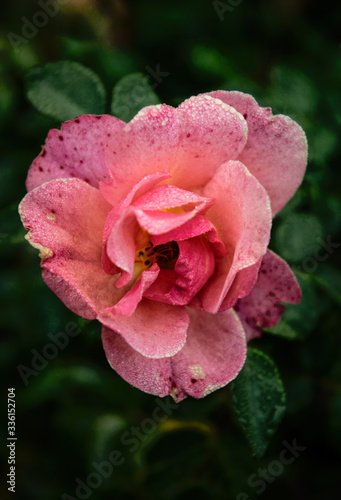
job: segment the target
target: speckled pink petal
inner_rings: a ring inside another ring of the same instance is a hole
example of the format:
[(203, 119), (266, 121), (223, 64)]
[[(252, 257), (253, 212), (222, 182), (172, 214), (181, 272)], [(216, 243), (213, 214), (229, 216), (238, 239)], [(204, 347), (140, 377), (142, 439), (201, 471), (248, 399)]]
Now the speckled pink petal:
[(111, 203), (114, 205), (131, 190), (132, 186), (138, 182), (146, 175), (167, 170), (171, 170), (178, 147), (179, 131), (174, 108), (166, 105), (158, 105), (144, 108), (110, 141), (104, 155), (104, 160), (113, 177), (111, 185)]
[(175, 164), (172, 170), (172, 183), (186, 189), (200, 188), (207, 183), (221, 164), (234, 159), (239, 155), (246, 143), (247, 137), (247, 124), (243, 117), (235, 110), (218, 99), (214, 99), (207, 95), (201, 95), (185, 100), (176, 110), (176, 115), (179, 122), (180, 132), (180, 142)]
[[(207, 212), (207, 216), (217, 228), (219, 235), (227, 249), (227, 256), (217, 260), (215, 273), (200, 293), (198, 297), (201, 301), (202, 308), (207, 312), (216, 313), (220, 308), (238, 272), (254, 265), (266, 252), (270, 237), (271, 221), (271, 213), (269, 197), (263, 187), (240, 161), (231, 161), (219, 167), (213, 178), (205, 187), (203, 191), (204, 196), (215, 198), (215, 203)], [(230, 292), (229, 299), (233, 304), (238, 297), (240, 287), (236, 287), (234, 297)], [(253, 269), (256, 275), (257, 270)]]
[(143, 391), (163, 397), (169, 394), (177, 401), (181, 401), (188, 395), (197, 398), (201, 398), (224, 386), (235, 378), (243, 366), (246, 356), (246, 342), (244, 330), (235, 312), (231, 310), (213, 315), (199, 311), (189, 311), (191, 321), (185, 346), (174, 356), (170, 358), (152, 359), (145, 357), (132, 348), (120, 335), (107, 328), (102, 329), (102, 339), (106, 355), (111, 366), (128, 382)]
[(269, 250), (263, 258), (256, 284), (249, 295), (242, 299), (236, 304), (235, 308), (244, 326), (248, 339), (259, 336), (262, 328), (269, 328), (277, 324), (285, 308), (281, 302), (296, 304), (300, 302), (301, 296), (301, 291), (298, 283), (292, 271), (286, 262), (277, 255)]
[(281, 115), (273, 116), (270, 108), (261, 108), (252, 96), (239, 92), (214, 91), (208, 94), (213, 97), (220, 99), (227, 104), (233, 107), (243, 115), (247, 121), (249, 132), (247, 144), (237, 159), (245, 164), (250, 171), (261, 183), (266, 189), (270, 197), (272, 210), (274, 215), (284, 206), (293, 195), (301, 183), (303, 178), (307, 162), (307, 140), (304, 132), (298, 124), (287, 116)]
[(158, 303), (156, 308), (155, 302), (144, 298), (138, 305), (132, 316), (116, 316), (109, 309), (99, 314), (98, 318), (102, 324), (120, 334), (128, 343), (132, 347), (141, 354), (149, 358), (160, 358), (172, 356), (182, 348), (186, 340), (187, 331), (189, 324), (189, 319), (185, 308), (162, 303)]
[(131, 347), (124, 339), (121, 335), (108, 328), (102, 327), (102, 341), (106, 356), (111, 367), (123, 378), (132, 385), (147, 393), (162, 397), (169, 395), (171, 391), (172, 383), (171, 361), (170, 358), (153, 359), (143, 356)]
[(99, 181), (109, 180), (110, 175), (103, 161), (103, 151), (107, 143), (126, 123), (110, 115), (83, 115), (74, 120), (63, 123), (60, 131), (55, 129), (50, 130), (45, 145), (40, 154), (33, 162), (29, 171), (26, 183), (28, 191), (48, 181), (59, 178), (77, 177), (98, 188)]
[(214, 391), (224, 386), (235, 378), (244, 364), (246, 356), (246, 342), (245, 335), (242, 325), (234, 311), (232, 309), (214, 315), (200, 311), (188, 310), (191, 321), (186, 343), (183, 349), (172, 358), (173, 379), (179, 392), (183, 391), (192, 397), (201, 398)]
[(114, 304), (116, 300), (115, 289), (115, 282), (117, 277), (106, 274), (103, 270), (101, 264), (101, 239), (104, 222), (110, 206), (102, 197), (99, 191), (95, 188), (78, 179), (57, 179), (44, 184), (29, 192), (23, 200), (19, 208), (24, 226), (30, 231), (28, 237), (30, 244), (39, 249), (42, 260), (43, 276), (47, 284), (72, 311), (87, 318), (96, 318), (96, 311)]
[(149, 287), (144, 296), (153, 300), (165, 302), (175, 305), (185, 305), (189, 303), (211, 276), (214, 272), (215, 260), (213, 252), (208, 241), (204, 237), (200, 237), (193, 238), (183, 241), (178, 241), (179, 251), (179, 256), (174, 268), (175, 280), (171, 288), (165, 293), (165, 285), (164, 277), (161, 273), (159, 278)]

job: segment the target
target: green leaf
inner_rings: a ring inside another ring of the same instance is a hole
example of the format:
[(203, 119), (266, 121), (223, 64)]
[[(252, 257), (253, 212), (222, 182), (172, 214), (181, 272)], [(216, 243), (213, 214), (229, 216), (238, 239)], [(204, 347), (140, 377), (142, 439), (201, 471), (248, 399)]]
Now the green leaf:
[(253, 452), (254, 456), (261, 457), (265, 452), (271, 437), (275, 431), (285, 411), (285, 391), (277, 369), (273, 361), (266, 355), (263, 352), (249, 347), (246, 363), (237, 378), (232, 384), (232, 397), (234, 408), (237, 414), (238, 418)]
[(278, 227), (275, 233), (275, 243), (279, 254), (286, 260), (297, 263), (311, 257), (318, 248), (320, 247), (323, 236), (323, 229), (321, 223), (314, 215), (298, 214), (292, 214), (285, 218)]
[(26, 74), (25, 79), (27, 98), (39, 111), (60, 121), (64, 121), (73, 119), (83, 114), (103, 114), (105, 110), (105, 103), (106, 95), (104, 87), (101, 81), (97, 75), (89, 69), (76, 62), (64, 61), (48, 64), (44, 66), (31, 69)]
[(315, 274), (313, 274), (313, 278), (320, 287), (341, 307), (341, 272), (337, 269), (327, 264), (323, 263), (323, 265), (320, 265)]
[(114, 87), (111, 108), (112, 114), (126, 122), (130, 121), (142, 108), (146, 106), (159, 104), (160, 100), (150, 85), (146, 76), (141, 73), (132, 73), (122, 78)]

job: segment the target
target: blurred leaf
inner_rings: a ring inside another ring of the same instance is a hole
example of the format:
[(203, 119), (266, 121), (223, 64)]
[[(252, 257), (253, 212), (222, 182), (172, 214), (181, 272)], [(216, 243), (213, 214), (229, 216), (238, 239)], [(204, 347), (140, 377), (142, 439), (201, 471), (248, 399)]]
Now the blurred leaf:
[(13, 90), (8, 83), (1, 78), (0, 81), (0, 124), (2, 124), (8, 117), (12, 109), (14, 102), (14, 95)]
[(290, 262), (298, 262), (308, 257), (311, 257), (320, 246), (320, 241), (323, 236), (323, 231), (322, 226), (318, 219), (314, 215), (298, 214), (292, 214), (283, 220), (279, 225), (275, 233), (275, 243), (279, 254), (286, 260)]
[(121, 434), (126, 425), (126, 422), (121, 416), (113, 414), (106, 414), (98, 417), (96, 421), (95, 428), (94, 444), (95, 450), (97, 457), (104, 457), (110, 453), (113, 439), (119, 434)]
[(218, 76), (226, 78), (237, 73), (236, 67), (234, 63), (214, 48), (203, 45), (198, 44), (194, 45), (191, 51), (191, 59), (194, 66), (196, 68), (208, 75)]
[(312, 277), (308, 274), (297, 271), (294, 266), (296, 276), (300, 285), (302, 292), (301, 302), (298, 304), (286, 304), (286, 309), (279, 323), (273, 327), (265, 330), (268, 333), (290, 339), (303, 339), (312, 331), (316, 324), (322, 310), (322, 306), (315, 288)]
[[(187, 421), (168, 419), (155, 426), (155, 430), (149, 434), (145, 435), (145, 439), (142, 440), (135, 457), (139, 464), (146, 460), (152, 456), (155, 456), (155, 450), (159, 449), (156, 455), (159, 461), (161, 459), (169, 460), (174, 452), (178, 456), (179, 450), (172, 450), (172, 448), (168, 448), (165, 455), (159, 443), (167, 437), (165, 436), (173, 436), (174, 439), (179, 436), (184, 436), (184, 439), (189, 439), (190, 444), (192, 441), (192, 435), (212, 435), (212, 430), (209, 425), (199, 421)], [(198, 442), (198, 437), (194, 440)]]
[(290, 115), (294, 118), (299, 120), (302, 126), (306, 124), (302, 122), (308, 117), (312, 116), (317, 104), (317, 93), (310, 79), (303, 73), (296, 69), (283, 66), (275, 66), (272, 71), (269, 93), (269, 98), (275, 113), (282, 113)]
[(24, 237), (27, 231), (23, 227), (19, 217), (18, 208), (18, 202), (4, 208), (0, 212), (0, 245), (4, 248), (16, 244), (27, 243)]
[(121, 78), (124, 76), (137, 70), (138, 66), (133, 56), (126, 51), (119, 51), (113, 48), (103, 47), (97, 43), (68, 37), (63, 37), (62, 42), (65, 58), (75, 60), (86, 63), (91, 61), (92, 67), (97, 68), (101, 75), (105, 74), (112, 82)]
[(324, 165), (328, 159), (334, 151), (338, 143), (337, 134), (333, 131), (326, 128), (317, 128), (314, 132), (313, 138), (309, 142), (309, 160), (319, 165)]
[(82, 114), (103, 114), (105, 110), (105, 89), (100, 79), (94, 72), (78, 63), (67, 61), (60, 61), (60, 62), (48, 64), (44, 66), (31, 69), (26, 73), (25, 80), (27, 96), (30, 102), (41, 112), (61, 121), (71, 120)]
[(240, 423), (245, 432), (253, 453), (257, 457), (261, 457), (265, 452), (269, 442), (270, 438), (274, 433), (285, 411), (285, 391), (280, 377), (274, 362), (266, 355), (263, 352), (249, 347), (246, 363), (237, 378), (232, 384), (232, 397), (234, 408), (236, 412)]
[(126, 122), (130, 121), (143, 107), (160, 103), (161, 102), (149, 83), (147, 77), (141, 73), (134, 73), (124, 77), (118, 82), (114, 88), (111, 108), (112, 114)]
[(316, 272), (313, 276), (313, 278), (317, 283), (337, 304), (341, 305), (341, 272), (337, 269), (327, 264), (322, 264), (324, 265), (320, 265)]

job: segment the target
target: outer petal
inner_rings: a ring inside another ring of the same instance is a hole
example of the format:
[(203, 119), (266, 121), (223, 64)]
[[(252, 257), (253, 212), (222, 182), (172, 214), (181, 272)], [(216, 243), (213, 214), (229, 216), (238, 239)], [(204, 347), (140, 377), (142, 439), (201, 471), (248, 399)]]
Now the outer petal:
[(298, 283), (292, 271), (286, 262), (277, 255), (269, 250), (263, 258), (256, 284), (248, 296), (238, 301), (235, 308), (244, 326), (248, 340), (259, 335), (262, 328), (268, 328), (277, 324), (285, 308), (281, 303), (282, 302), (297, 304), (301, 298), (301, 291)]
[(233, 108), (216, 99), (213, 99), (207, 95), (193, 97), (185, 101), (177, 108), (176, 113), (180, 128), (180, 143), (175, 165), (172, 170), (172, 183), (186, 189), (200, 188), (207, 183), (219, 166), (229, 160), (233, 160), (239, 155), (246, 143), (247, 137), (247, 125), (243, 117)]
[(121, 335), (106, 327), (102, 327), (102, 338), (104, 350), (109, 363), (114, 370), (129, 383), (147, 393), (163, 397), (171, 393), (171, 381), (172, 375), (170, 358), (151, 359), (141, 355), (127, 343)]
[(176, 120), (174, 108), (166, 105), (158, 105), (144, 108), (110, 141), (104, 153), (104, 160), (113, 177), (111, 185), (111, 203), (115, 206), (143, 176), (171, 169), (178, 146), (179, 135), (178, 124)]
[(172, 358), (172, 368), (174, 381), (179, 390), (180, 396), (182, 391), (196, 398), (201, 398), (224, 386), (235, 378), (241, 369), (246, 359), (246, 342), (244, 330), (236, 314), (231, 310), (213, 315), (205, 312), (189, 310), (190, 319), (191, 321), (186, 344), (182, 350)]
[(220, 99), (240, 112), (247, 121), (249, 132), (247, 144), (237, 159), (244, 163), (253, 175), (258, 179), (268, 192), (271, 202), (272, 211), (274, 215), (284, 206), (293, 195), (301, 183), (303, 178), (307, 162), (307, 140), (304, 132), (298, 124), (287, 116), (281, 115), (273, 116), (270, 108), (261, 108), (252, 96), (239, 92), (216, 91), (208, 94), (213, 97)]
[[(199, 295), (204, 310), (214, 313), (219, 310), (238, 272), (255, 265), (266, 252), (270, 237), (271, 221), (271, 212), (269, 199), (265, 190), (255, 177), (251, 175), (242, 163), (235, 161), (231, 161), (219, 168), (213, 178), (204, 188), (204, 195), (215, 198), (215, 204), (207, 211), (207, 217), (212, 221), (227, 249), (227, 256), (217, 260), (215, 273)], [(228, 300), (231, 304), (235, 303), (242, 293), (248, 293), (238, 286), (231, 290)], [(249, 270), (257, 276), (257, 267)], [(252, 287), (254, 282), (249, 275), (248, 280)]]
[(50, 130), (45, 145), (40, 154), (33, 162), (29, 171), (26, 183), (28, 191), (52, 179), (74, 177), (84, 180), (93, 186), (98, 187), (99, 181), (109, 180), (110, 175), (103, 161), (103, 151), (107, 143), (125, 124), (120, 120), (112, 116), (106, 115), (97, 116), (91, 115), (82, 115), (76, 119), (62, 124), (61, 131), (54, 129)]
[(146, 392), (163, 397), (169, 394), (177, 401), (184, 399), (188, 394), (196, 398), (201, 398), (224, 386), (236, 377), (245, 362), (246, 354), (246, 343), (245, 334), (241, 324), (233, 310), (213, 315), (203, 312), (189, 310), (191, 322), (185, 346), (172, 358), (151, 359), (143, 356), (135, 350), (118, 334), (106, 328), (102, 329), (102, 339), (106, 355), (111, 366), (128, 382)]
[(189, 321), (187, 313), (184, 307), (171, 306), (164, 303), (158, 303), (156, 308), (154, 301), (143, 299), (138, 305), (133, 315), (128, 317), (115, 315), (115, 311), (109, 309), (99, 314), (98, 318), (102, 324), (118, 333), (139, 353), (149, 358), (160, 358), (172, 356), (182, 348), (185, 342)]
[(140, 111), (133, 120), (120, 131), (109, 144), (105, 152), (105, 163), (112, 173), (114, 179), (111, 183), (113, 204), (117, 203), (127, 193), (131, 186), (140, 180), (142, 172), (146, 175), (167, 169), (171, 171), (173, 177), (170, 182), (184, 189), (200, 188), (210, 179), (219, 165), (229, 160), (237, 157), (245, 145), (247, 137), (247, 125), (243, 117), (234, 109), (219, 100), (204, 96), (198, 96), (190, 99), (181, 104), (177, 109), (164, 105), (160, 105), (147, 107)]
[(40, 249), (44, 279), (48, 285), (73, 312), (90, 319), (96, 317), (96, 311), (115, 303), (115, 282), (117, 277), (108, 275), (102, 270), (101, 261), (101, 236), (105, 219), (110, 206), (102, 197), (99, 191), (78, 179), (59, 179), (44, 184), (28, 193), (21, 203), (19, 209), (24, 227), (30, 231), (27, 237), (32, 246)]

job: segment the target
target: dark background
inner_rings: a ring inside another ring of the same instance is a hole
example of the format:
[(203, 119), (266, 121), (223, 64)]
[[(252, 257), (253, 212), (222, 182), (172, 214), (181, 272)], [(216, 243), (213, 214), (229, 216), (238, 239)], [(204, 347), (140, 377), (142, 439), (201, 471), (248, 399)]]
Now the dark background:
[[(54, 500), (66, 493), (75, 498), (76, 478), (84, 480), (95, 470), (91, 462), (107, 460), (112, 450), (120, 450), (124, 460), (90, 495), (85, 492), (83, 498), (106, 500), (151, 499), (163, 500), (198, 499), (335, 499), (340, 492), (341, 414), (341, 360), (340, 315), (341, 295), (340, 248), (323, 251), (323, 242), (341, 243), (341, 210), (339, 161), (341, 38), (337, 35), (341, 22), (341, 9), (332, 11), (328, 3), (303, 0), (221, 1), (232, 8), (218, 15), (215, 2), (194, 0), (136, 1), (63, 1), (59, 12), (26, 43), (14, 50), (8, 39), (9, 32), (22, 36), (23, 17), (31, 20), (40, 7), (36, 1), (18, 0), (1, 4), (0, 73), (0, 234), (1, 274), (0, 295), (2, 331), (0, 353), (3, 374), (1, 437), (5, 443), (7, 387), (16, 387), (16, 419), (17, 431), (16, 494), (8, 493), (5, 479), (0, 488), (0, 496), (28, 500)], [(100, 324), (79, 319), (68, 310), (42, 282), (36, 250), (27, 245), (17, 212), (18, 203), (25, 194), (25, 179), (31, 161), (38, 155), (49, 129), (61, 124), (35, 110), (25, 97), (24, 73), (33, 66), (66, 59), (82, 63), (97, 73), (108, 91), (107, 113), (113, 86), (126, 74), (138, 71), (149, 76), (148, 67), (168, 73), (154, 89), (162, 101), (174, 106), (191, 95), (215, 89), (239, 90), (252, 93), (261, 104), (295, 119), (306, 131), (309, 144), (309, 163), (305, 180), (295, 197), (274, 220), (271, 247), (289, 262), (296, 271), (304, 292), (301, 306), (289, 307), (280, 326), (251, 344), (272, 356), (280, 370), (287, 393), (287, 412), (262, 459), (254, 460), (232, 407), (229, 386), (201, 400), (186, 399), (162, 422), (150, 421), (158, 399), (129, 386), (108, 365), (100, 341)], [(75, 322), (82, 331), (44, 367), (27, 377), (25, 385), (18, 372), (18, 364), (32, 369), (33, 348), (40, 354), (50, 339), (47, 335), (65, 331), (68, 322)], [(279, 459), (285, 441), (291, 443), (295, 439), (305, 450), (258, 495), (260, 486), (248, 486), (248, 478), (260, 469), (276, 470), (271, 462)], [(131, 439), (132, 433), (142, 432), (135, 442), (121, 442), (124, 433)], [(6, 461), (8, 450), (4, 445), (0, 456)], [(328, 256), (322, 262), (315, 255)]]

